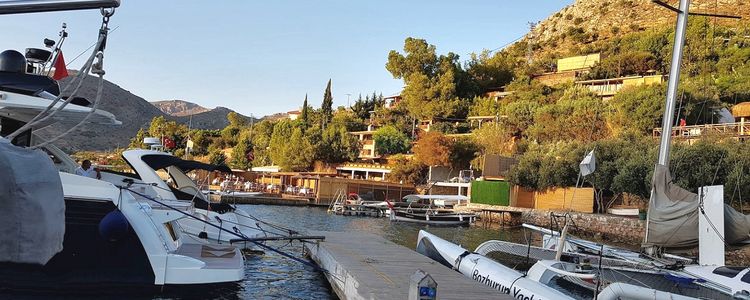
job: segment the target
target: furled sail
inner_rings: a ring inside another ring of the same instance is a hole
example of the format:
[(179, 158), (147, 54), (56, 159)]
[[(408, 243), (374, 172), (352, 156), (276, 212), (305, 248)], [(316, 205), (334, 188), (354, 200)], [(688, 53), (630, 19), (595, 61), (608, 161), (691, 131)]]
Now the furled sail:
[[(700, 201), (698, 194), (686, 190), (674, 184), (669, 169), (661, 165), (657, 165), (654, 175), (652, 185), (653, 194), (649, 204), (647, 243), (668, 248), (693, 247), (698, 244), (699, 205)], [(741, 213), (725, 204), (725, 241), (731, 244), (741, 242), (750, 239), (750, 216)]]
[(42, 150), (33, 150), (12, 145), (8, 140), (0, 137), (0, 186), (0, 227), (4, 232), (0, 237), (0, 262), (39, 264), (44, 265), (56, 254), (62, 250), (65, 230), (65, 209), (63, 189), (59, 174), (49, 157)]

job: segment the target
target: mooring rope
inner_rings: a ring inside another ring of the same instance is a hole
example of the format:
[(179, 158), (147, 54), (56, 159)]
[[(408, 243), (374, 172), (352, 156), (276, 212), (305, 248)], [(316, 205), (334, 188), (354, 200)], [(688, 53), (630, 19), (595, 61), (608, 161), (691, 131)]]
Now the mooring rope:
[(246, 242), (250, 242), (263, 248), (311, 267), (317, 271), (323, 272), (340, 281), (342, 280), (329, 271), (315, 264), (303, 260), (273, 247), (266, 245), (258, 241), (249, 240), (249, 238), (240, 233), (237, 233), (224, 228), (204, 220), (171, 206), (163, 202), (131, 189), (126, 186), (118, 186), (118, 188), (123, 189), (168, 208), (205, 224), (226, 232), (242, 239), (246, 239)]

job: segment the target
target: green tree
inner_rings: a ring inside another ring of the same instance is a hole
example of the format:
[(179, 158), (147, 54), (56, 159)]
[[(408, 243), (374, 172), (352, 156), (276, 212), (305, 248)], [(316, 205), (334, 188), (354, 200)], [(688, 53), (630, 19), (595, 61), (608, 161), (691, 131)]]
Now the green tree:
[(499, 104), (495, 99), (488, 97), (477, 97), (473, 99), (473, 103), (469, 109), (468, 116), (496, 116), (500, 114), (500, 108)]
[(310, 124), (310, 120), (308, 102), (308, 98), (306, 93), (302, 108), (301, 115), (300, 119), (301, 118), (304, 128), (307, 128)]
[(289, 142), (285, 152), (286, 155), (280, 160), (278, 164), (283, 170), (296, 171), (308, 171), (313, 162), (315, 153), (313, 147), (308, 139), (307, 140), (301, 128), (295, 128), (288, 142)]
[(393, 182), (399, 182), (404, 184), (413, 185), (424, 183), (426, 178), (427, 168), (422, 164), (402, 156), (397, 156), (389, 161), (391, 172), (386, 175), (386, 180)]
[(190, 132), (189, 136), (193, 143), (193, 148), (191, 153), (195, 155), (204, 155), (208, 153), (208, 148), (211, 141), (210, 135), (206, 130), (195, 129)]
[(128, 149), (144, 149), (147, 147), (146, 146), (143, 142), (144, 138), (148, 136), (143, 128), (140, 128), (136, 135), (131, 139), (129, 145), (128, 144)]
[(291, 143), (291, 139), (294, 129), (290, 120), (281, 120), (274, 125), (268, 148), (270, 157), (273, 163), (280, 166), (282, 162), (286, 161), (289, 147)]
[(227, 119), (229, 123), (229, 126), (234, 127), (243, 127), (247, 125), (247, 118), (237, 113), (232, 111), (227, 114)]
[(231, 156), (231, 160), (230, 164), (232, 168), (242, 169), (244, 170), (251, 166), (251, 162), (248, 158), (248, 153), (252, 150), (252, 146), (250, 140), (246, 138), (241, 138), (237, 145), (232, 149)]
[(473, 131), (471, 137), (472, 141), (476, 144), (483, 155), (500, 155), (509, 156), (513, 154), (513, 147), (514, 143), (512, 137), (501, 124), (493, 123), (495, 124), (489, 123)]
[(460, 105), (459, 96), (472, 97), (476, 94), (476, 89), (463, 71), (458, 61), (458, 55), (451, 53), (438, 56), (435, 51), (435, 46), (428, 44), (425, 40), (408, 37), (405, 41), (404, 48), (405, 56), (394, 50), (389, 53), (386, 68), (396, 79), (403, 79), (406, 86), (402, 92), (403, 104), (412, 116), (422, 119), (432, 119), (436, 117), (443, 117), (454, 116), (463, 114), (458, 109)]
[(658, 127), (661, 122), (663, 111), (663, 103), (666, 96), (666, 85), (662, 84), (656, 84), (654, 85), (635, 87), (626, 87), (613, 97), (610, 103), (613, 108), (612, 120), (617, 132), (629, 131), (634, 131), (640, 134), (645, 134), (650, 133), (652, 129)]
[(410, 144), (409, 138), (405, 134), (394, 127), (389, 125), (379, 128), (373, 135), (375, 146), (375, 151), (380, 155), (390, 155), (400, 153), (405, 153), (409, 150)]
[(270, 153), (270, 143), (274, 129), (274, 123), (268, 120), (264, 120), (255, 124), (252, 128), (252, 133), (251, 138), (252, 140), (254, 159), (251, 164), (255, 167), (272, 165), (272, 161)]
[(321, 143), (318, 146), (318, 153), (316, 157), (321, 160), (328, 163), (340, 163), (355, 160), (358, 156), (360, 148), (359, 141), (356, 136), (349, 134), (345, 125), (340, 123), (332, 122), (322, 133)]
[(331, 92), (331, 79), (329, 79), (324, 93), (322, 105), (321, 104), (321, 109), (323, 116), (323, 122), (324, 126), (328, 124), (332, 117), (332, 112), (333, 98)]
[(472, 53), (471, 58), (467, 63), (467, 72), (476, 82), (480, 90), (483, 91), (492, 88), (497, 88), (505, 86), (513, 80), (514, 76), (514, 72), (517, 66), (517, 58), (504, 51), (498, 51), (493, 53), (488, 50), (484, 50), (479, 54)]
[(226, 157), (222, 151), (220, 150), (213, 150), (209, 155), (209, 161), (211, 164), (216, 165), (225, 166), (226, 164)]

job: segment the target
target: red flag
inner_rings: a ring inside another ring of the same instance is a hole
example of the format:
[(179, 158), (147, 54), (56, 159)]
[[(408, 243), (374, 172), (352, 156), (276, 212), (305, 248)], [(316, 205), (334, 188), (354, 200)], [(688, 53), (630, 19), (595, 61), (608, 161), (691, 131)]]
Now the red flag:
[(55, 80), (60, 80), (68, 76), (69, 75), (65, 64), (63, 54), (61, 50), (60, 50), (54, 63), (55, 72), (54, 73), (52, 77)]
[(175, 141), (167, 137), (164, 137), (162, 143), (163, 144), (165, 148), (170, 149), (174, 148), (176, 145)]

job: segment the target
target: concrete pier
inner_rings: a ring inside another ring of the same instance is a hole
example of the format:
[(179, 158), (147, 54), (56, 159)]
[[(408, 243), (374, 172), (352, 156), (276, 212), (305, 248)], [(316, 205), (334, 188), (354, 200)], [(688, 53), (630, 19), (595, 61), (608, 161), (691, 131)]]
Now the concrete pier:
[(432, 276), (438, 284), (437, 299), (513, 299), (511, 296), (481, 284), (410, 249), (396, 244), (374, 234), (350, 232), (309, 232), (313, 235), (323, 235), (327, 238), (322, 242), (305, 244), (306, 251), (315, 262), (331, 274), (325, 274), (337, 296), (341, 299), (408, 299), (410, 278), (418, 268)]

